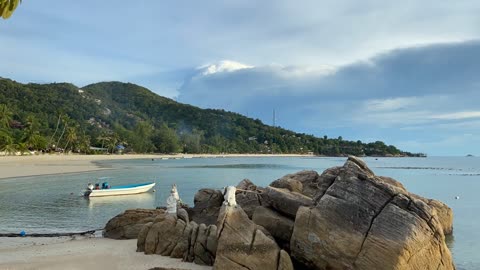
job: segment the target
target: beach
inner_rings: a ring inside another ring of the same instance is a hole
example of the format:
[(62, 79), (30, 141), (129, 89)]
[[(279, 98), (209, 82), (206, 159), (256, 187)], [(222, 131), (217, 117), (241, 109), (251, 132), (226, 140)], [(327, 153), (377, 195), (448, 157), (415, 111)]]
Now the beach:
[(145, 270), (158, 267), (181, 269), (204, 270), (211, 269), (211, 267), (197, 265), (192, 263), (187, 263), (180, 260), (158, 255), (146, 255), (140, 252), (136, 252), (136, 240), (115, 240), (103, 238), (94, 238), (82, 237), (78, 238), (66, 237), (45, 238), (25, 237), (23, 238), (0, 238), (0, 270), (7, 270), (13, 269), (30, 270), (61, 270), (65, 269), (74, 270), (78, 269), (101, 270), (107, 269), (130, 270)]
[(45, 154), (43, 155), (7, 156), (0, 156), (0, 179), (7, 178), (21, 177), (41, 175), (58, 174), (76, 173), (101, 170), (107, 170), (110, 168), (100, 166), (97, 162), (105, 160), (151, 159), (186, 158), (202, 158), (213, 157), (217, 158), (232, 157), (261, 157), (282, 156), (287, 157), (310, 156), (308, 155), (291, 155), (287, 154), (283, 155), (251, 154), (231, 154), (221, 155), (199, 154), (182, 154), (168, 155), (146, 154), (102, 155), (77, 155), (73, 154), (69, 155), (57, 154)]

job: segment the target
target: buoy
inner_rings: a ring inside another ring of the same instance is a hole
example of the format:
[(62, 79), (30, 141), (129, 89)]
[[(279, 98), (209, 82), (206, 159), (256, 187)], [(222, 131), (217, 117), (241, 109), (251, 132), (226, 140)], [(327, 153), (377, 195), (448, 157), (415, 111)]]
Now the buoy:
[(23, 230), (20, 232), (20, 236), (25, 236), (26, 234), (27, 233)]
[(455, 200), (456, 198), (457, 200), (461, 198), (459, 196), (455, 196)]

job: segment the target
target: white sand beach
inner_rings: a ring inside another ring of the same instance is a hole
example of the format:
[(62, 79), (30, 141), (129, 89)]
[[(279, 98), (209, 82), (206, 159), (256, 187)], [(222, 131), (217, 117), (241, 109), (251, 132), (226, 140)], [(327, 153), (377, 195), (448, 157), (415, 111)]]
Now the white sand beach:
[(48, 154), (42, 155), (16, 156), (0, 156), (0, 179), (5, 178), (22, 177), (29, 176), (55, 174), (75, 173), (99, 170), (106, 170), (110, 168), (102, 168), (94, 161), (111, 160), (142, 159), (181, 158), (230, 157), (261, 157), (280, 156), (287, 157), (304, 156), (302, 155), (269, 155), (247, 154), (212, 155), (205, 154), (185, 155), (187, 154), (167, 155), (141, 154), (109, 155), (76, 155)]
[(212, 269), (210, 267), (197, 265), (192, 263), (187, 263), (180, 260), (158, 255), (146, 255), (136, 251), (136, 240), (115, 240), (103, 238), (83, 238), (74, 239), (69, 237), (43, 238), (27, 237), (22, 238), (0, 238), (0, 270), (62, 270), (66, 269), (73, 270), (82, 270), (86, 269), (93, 270), (104, 270), (108, 269), (129, 270), (145, 270), (158, 267), (181, 269), (204, 270)]

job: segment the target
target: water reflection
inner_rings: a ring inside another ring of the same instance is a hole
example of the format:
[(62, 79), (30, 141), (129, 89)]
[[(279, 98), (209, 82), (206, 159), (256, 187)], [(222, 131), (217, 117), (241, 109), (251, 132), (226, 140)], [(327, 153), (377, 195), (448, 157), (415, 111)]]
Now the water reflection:
[(130, 205), (134, 205), (139, 208), (152, 208), (155, 203), (155, 195), (151, 191), (147, 193), (138, 194), (132, 195), (123, 195), (113, 196), (99, 197), (85, 198), (88, 204), (89, 209), (92, 209), (96, 207), (111, 207), (112, 205), (116, 206), (120, 206), (124, 205), (128, 206)]

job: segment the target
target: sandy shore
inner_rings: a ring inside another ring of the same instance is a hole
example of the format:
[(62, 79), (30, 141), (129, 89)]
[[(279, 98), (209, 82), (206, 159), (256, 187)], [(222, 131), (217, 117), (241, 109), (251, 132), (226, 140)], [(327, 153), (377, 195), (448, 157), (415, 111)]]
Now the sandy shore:
[(110, 168), (101, 168), (95, 161), (112, 160), (139, 159), (182, 158), (230, 157), (269, 157), (273, 156), (294, 157), (303, 155), (260, 155), (246, 154), (224, 155), (209, 155), (205, 154), (197, 155), (187, 155), (183, 154), (173, 155), (58, 155), (54, 154), (50, 155), (44, 155), (18, 156), (0, 156), (0, 179), (5, 178), (22, 177), (29, 176), (55, 174), (75, 173), (82, 172), (100, 170), (106, 170)]
[(174, 259), (158, 255), (146, 255), (142, 253), (136, 252), (136, 240), (115, 240), (103, 238), (83, 238), (73, 241), (71, 237), (55, 238), (27, 238), (0, 238), (0, 269), (5, 270), (11, 269), (34, 270), (57, 270), (69, 269), (73, 270), (77, 269), (102, 270), (108, 269), (129, 270), (146, 270), (155, 267), (159, 267), (184, 269), (205, 270), (212, 268), (189, 263), (182, 262), (180, 259)]

